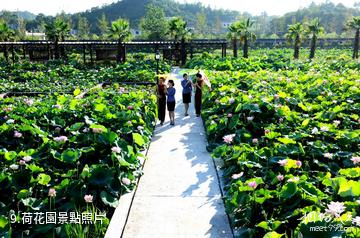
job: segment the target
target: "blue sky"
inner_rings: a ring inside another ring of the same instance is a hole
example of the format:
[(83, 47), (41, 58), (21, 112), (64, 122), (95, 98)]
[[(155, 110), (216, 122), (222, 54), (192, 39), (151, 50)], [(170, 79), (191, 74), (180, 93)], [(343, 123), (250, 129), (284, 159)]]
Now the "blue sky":
[[(293, 11), (307, 6), (313, 1), (317, 3), (324, 2), (327, 0), (175, 0), (182, 3), (186, 2), (190, 3), (197, 2), (202, 2), (205, 6), (209, 5), (215, 8), (219, 8), (237, 10), (242, 12), (246, 11), (255, 14), (259, 14), (264, 11), (271, 15), (281, 15), (289, 11)], [(36, 14), (43, 13), (53, 15), (62, 11), (72, 13), (86, 10), (98, 6), (114, 2), (117, 0), (43, 0), (0, 0), (0, 10), (27, 10)], [(355, 2), (360, 0), (333, 0), (334, 3), (342, 3), (347, 6), (352, 6)]]

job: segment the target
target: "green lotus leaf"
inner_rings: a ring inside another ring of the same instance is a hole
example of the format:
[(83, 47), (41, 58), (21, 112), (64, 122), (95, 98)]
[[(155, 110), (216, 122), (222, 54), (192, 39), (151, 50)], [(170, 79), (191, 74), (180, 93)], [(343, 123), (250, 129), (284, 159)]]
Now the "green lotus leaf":
[(264, 238), (279, 238), (283, 237), (283, 235), (278, 233), (274, 231), (270, 232), (269, 232), (265, 234)]
[(2, 215), (0, 215), (0, 229), (4, 229), (9, 223), (8, 218)]
[(145, 142), (143, 138), (143, 136), (138, 133), (134, 133), (132, 134), (133, 138), (134, 141), (137, 145), (142, 146), (146, 143)]
[(40, 173), (37, 178), (38, 183), (42, 185), (46, 185), (51, 181), (51, 177), (49, 175), (42, 173)]
[(293, 197), (297, 192), (297, 185), (295, 183), (291, 182), (287, 183), (282, 187), (280, 194), (280, 197), (285, 199), (289, 199)]
[(57, 159), (65, 163), (73, 163), (77, 161), (78, 161), (81, 156), (81, 150), (79, 149), (69, 148), (61, 153), (60, 157), (58, 158)]
[(95, 166), (91, 168), (91, 174), (89, 178), (89, 182), (92, 184), (100, 186), (104, 186), (108, 185), (109, 186), (114, 179), (114, 170), (106, 166)]
[(119, 203), (119, 199), (116, 198), (111, 195), (107, 192), (106, 191), (102, 191), (100, 194), (101, 199), (104, 204), (109, 206), (112, 207), (116, 208), (117, 207)]
[(17, 153), (14, 151), (7, 151), (9, 152), (5, 152), (4, 157), (6, 160), (10, 161), (14, 160), (17, 156)]

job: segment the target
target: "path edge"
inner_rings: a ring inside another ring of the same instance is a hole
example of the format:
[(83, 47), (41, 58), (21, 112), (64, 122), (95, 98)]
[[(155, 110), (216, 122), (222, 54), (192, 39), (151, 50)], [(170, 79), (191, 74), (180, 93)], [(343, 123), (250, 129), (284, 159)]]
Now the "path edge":
[[(132, 205), (138, 188), (138, 185), (142, 176), (139, 176), (136, 181), (136, 183), (135, 187), (132, 191), (121, 196), (119, 200), (119, 206), (116, 208), (114, 213), (111, 219), (105, 235), (104, 238), (121, 238), (123, 235), (131, 210)], [(152, 136), (148, 146), (145, 151), (140, 152), (145, 155), (145, 160), (144, 158), (141, 162), (141, 170), (143, 170), (147, 159), (147, 155), (150, 148), (152, 142), (152, 138), (155, 134), (155, 125), (154, 128)], [(154, 121), (157, 122), (157, 120)]]

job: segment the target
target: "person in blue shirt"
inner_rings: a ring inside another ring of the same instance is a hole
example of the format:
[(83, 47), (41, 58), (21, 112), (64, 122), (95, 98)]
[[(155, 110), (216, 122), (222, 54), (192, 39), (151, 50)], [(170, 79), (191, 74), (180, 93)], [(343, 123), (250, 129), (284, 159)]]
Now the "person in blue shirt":
[(185, 116), (186, 116), (190, 115), (188, 113), (189, 105), (191, 102), (192, 86), (193, 86), (191, 81), (188, 79), (188, 75), (185, 73), (183, 76), (183, 81), (182, 79), (181, 84), (183, 88), (182, 94), (184, 106), (185, 106)]
[(175, 112), (174, 114), (175, 106), (175, 96), (176, 90), (174, 87), (174, 82), (173, 80), (169, 80), (168, 82), (167, 95), (167, 106), (169, 113), (170, 121), (170, 125), (175, 125)]

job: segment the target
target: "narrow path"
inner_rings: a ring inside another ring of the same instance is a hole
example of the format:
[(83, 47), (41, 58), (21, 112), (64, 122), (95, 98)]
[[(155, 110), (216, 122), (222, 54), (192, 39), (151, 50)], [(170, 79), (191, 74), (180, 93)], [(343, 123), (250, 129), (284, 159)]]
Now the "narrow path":
[(123, 234), (122, 238), (202, 238), (206, 237), (217, 238), (233, 238), (221, 196), (218, 179), (211, 156), (206, 150), (206, 140), (201, 118), (195, 117), (193, 103), (191, 106), (190, 117), (184, 117), (180, 82), (182, 77), (178, 73), (178, 69), (173, 71), (178, 79), (175, 83), (176, 91), (176, 126), (170, 126), (168, 116), (163, 126), (157, 126), (148, 153), (148, 159), (145, 164), (143, 176), (140, 180)]

